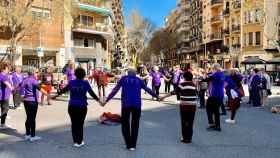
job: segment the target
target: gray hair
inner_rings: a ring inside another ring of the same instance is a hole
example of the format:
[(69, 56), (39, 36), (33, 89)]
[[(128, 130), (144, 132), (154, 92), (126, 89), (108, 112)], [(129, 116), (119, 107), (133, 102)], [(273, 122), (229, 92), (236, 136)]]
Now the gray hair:
[(136, 76), (136, 69), (131, 67), (127, 69), (129, 70), (127, 72), (129, 77), (130, 76)]
[(221, 68), (220, 64), (216, 63), (215, 64), (214, 63), (212, 67), (214, 68), (212, 69), (219, 70)]

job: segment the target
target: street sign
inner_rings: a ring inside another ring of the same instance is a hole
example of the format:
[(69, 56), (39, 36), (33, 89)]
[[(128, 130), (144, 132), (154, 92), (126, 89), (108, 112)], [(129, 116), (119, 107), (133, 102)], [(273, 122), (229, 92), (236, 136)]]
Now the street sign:
[(37, 54), (38, 57), (43, 57), (44, 55), (44, 48), (40, 47), (38, 47), (36, 48)]

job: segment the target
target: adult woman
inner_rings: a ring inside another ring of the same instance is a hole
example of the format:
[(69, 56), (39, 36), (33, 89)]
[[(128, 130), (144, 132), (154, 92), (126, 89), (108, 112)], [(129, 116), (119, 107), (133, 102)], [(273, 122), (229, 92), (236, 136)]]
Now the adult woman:
[(20, 106), (21, 102), (22, 102), (22, 98), (20, 94), (20, 88), (23, 81), (23, 76), (21, 72), (21, 68), (20, 66), (16, 66), (15, 68), (15, 72), (12, 73), (12, 80), (14, 89), (13, 94), (14, 109), (15, 109)]
[[(53, 80), (53, 75), (50, 67), (49, 66), (46, 70), (46, 72), (41, 75), (42, 87), (47, 93), (48, 94), (47, 97), (47, 101), (48, 105), (51, 105), (51, 101), (50, 103), (51, 98), (49, 97), (49, 93), (50, 94), (52, 90)], [(45, 96), (43, 93), (41, 96), (41, 105), (44, 105), (44, 100)]]
[(261, 107), (261, 92), (260, 94), (261, 88), (261, 78), (259, 74), (258, 75), (259, 71), (256, 67), (254, 70), (253, 68), (252, 74), (251, 85), (250, 83), (251, 87), (251, 95), (252, 99), (253, 107), (257, 107), (257, 108)]
[(84, 80), (86, 74), (85, 70), (81, 68), (77, 68), (75, 71), (75, 75), (76, 79), (72, 80), (70, 80), (66, 87), (59, 92), (57, 96), (53, 97), (55, 98), (60, 95), (67, 92), (68, 91), (70, 91), (70, 98), (69, 102), (68, 111), (71, 121), (72, 125), (71, 126), (72, 130), (72, 134), (74, 145), (74, 147), (80, 147), (84, 146), (83, 135), (83, 131), (84, 121), (86, 117), (87, 111), (87, 104), (88, 106), (87, 97), (87, 93), (88, 93), (97, 101), (101, 104), (101, 102), (94, 92), (93, 91), (88, 81)]
[(237, 122), (235, 120), (236, 113), (240, 106), (241, 97), (243, 97), (243, 92), (240, 91), (241, 90), (243, 91), (242, 84), (242, 82), (241, 84), (243, 78), (238, 69), (233, 69), (230, 71), (230, 75), (225, 78), (225, 85), (226, 93), (229, 99), (228, 98), (228, 103), (231, 113), (231, 114), (230, 118), (225, 121), (227, 123), (233, 123)]
[(69, 62), (68, 67), (66, 69), (65, 73), (67, 80), (68, 83), (72, 80), (76, 79), (75, 78), (75, 73), (74, 75), (75, 68), (75, 64), (73, 62)]
[(152, 78), (152, 88), (154, 92), (158, 95), (159, 95), (159, 91), (161, 86), (161, 78), (165, 78), (163, 79), (168, 80), (160, 71), (159, 73), (159, 68), (158, 66), (154, 66), (153, 70), (150, 74), (150, 75)]
[(13, 89), (12, 85), (9, 78), (8, 74), (10, 70), (10, 65), (6, 63), (1, 63), (0, 68), (0, 98), (1, 116), (1, 122), (0, 129), (4, 129), (9, 128), (6, 124), (6, 120), (7, 114), (9, 110), (9, 100), (11, 93)]
[(36, 136), (36, 132), (35, 134), (36, 128), (36, 117), (38, 109), (38, 103), (39, 89), (43, 94), (47, 95), (47, 91), (46, 93), (39, 85), (38, 81), (35, 76), (35, 69), (31, 68), (28, 73), (28, 77), (25, 79), (24, 80), (21, 86), (21, 92), (23, 97), (25, 110), (27, 117), (25, 124), (26, 130), (25, 140), (30, 140), (31, 142), (36, 141), (41, 139), (41, 137)]

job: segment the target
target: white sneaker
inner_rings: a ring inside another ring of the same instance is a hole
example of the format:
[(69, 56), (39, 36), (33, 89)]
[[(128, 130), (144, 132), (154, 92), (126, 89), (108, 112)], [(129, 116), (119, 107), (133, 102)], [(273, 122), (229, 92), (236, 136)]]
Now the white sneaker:
[(237, 122), (235, 120), (227, 119), (226, 118), (225, 122), (231, 124), (235, 124)]
[(41, 140), (42, 138), (38, 136), (33, 136), (35, 137), (30, 137), (30, 141), (33, 142)]
[(13, 127), (5, 124), (1, 124), (3, 125), (0, 125), (0, 129), (4, 130), (7, 129), (15, 129)]
[(74, 143), (76, 144), (72, 145), (77, 148), (79, 148), (85, 145), (84, 141), (83, 140), (81, 144)]
[(135, 151), (137, 149), (133, 148), (129, 148), (130, 151)]
[(30, 140), (31, 136), (29, 135), (25, 135), (24, 138), (24, 140), (27, 140), (25, 141)]

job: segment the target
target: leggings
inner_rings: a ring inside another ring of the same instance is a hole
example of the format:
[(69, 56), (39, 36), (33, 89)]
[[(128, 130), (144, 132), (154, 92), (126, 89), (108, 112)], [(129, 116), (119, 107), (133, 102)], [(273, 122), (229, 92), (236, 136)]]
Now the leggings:
[(36, 117), (38, 109), (38, 103), (34, 101), (24, 101), (24, 105), (27, 118), (25, 123), (26, 131), (26, 135), (33, 137), (35, 136), (36, 126)]

